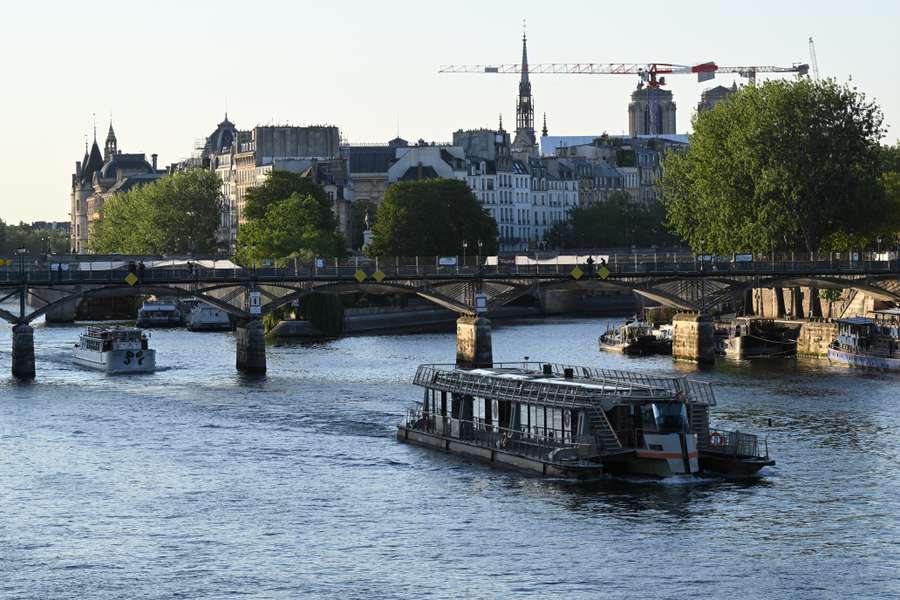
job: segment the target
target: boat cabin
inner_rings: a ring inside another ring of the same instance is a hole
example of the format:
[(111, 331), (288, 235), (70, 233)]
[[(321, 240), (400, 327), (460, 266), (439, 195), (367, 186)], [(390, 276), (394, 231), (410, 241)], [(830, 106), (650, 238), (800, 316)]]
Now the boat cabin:
[(103, 327), (89, 326), (85, 332), (81, 335), (79, 344), (82, 349), (95, 352), (109, 352), (115, 350), (148, 350), (148, 339), (141, 329), (130, 327)]

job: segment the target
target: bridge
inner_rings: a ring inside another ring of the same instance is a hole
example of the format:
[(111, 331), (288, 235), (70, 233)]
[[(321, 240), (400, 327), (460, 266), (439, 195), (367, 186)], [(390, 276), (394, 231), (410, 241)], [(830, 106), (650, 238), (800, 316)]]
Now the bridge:
[[(83, 298), (146, 295), (197, 297), (237, 318), (237, 368), (250, 372), (265, 372), (265, 346), (260, 317), (291, 303), (299, 303), (312, 294), (409, 294), (458, 313), (458, 360), (462, 363), (490, 362), (490, 323), (480, 314), (492, 308), (547, 293), (631, 292), (677, 310), (703, 314), (725, 305), (745, 314), (751, 311), (753, 289), (852, 289), (886, 302), (900, 302), (900, 260), (888, 254), (852, 255), (848, 254), (718, 257), (698, 257), (690, 253), (641, 253), (568, 256), (471, 257), (353, 258), (309, 261), (290, 260), (258, 268), (225, 267), (185, 258), (168, 262), (165, 268), (139, 268), (141, 257), (121, 257), (100, 267), (82, 256), (66, 268), (65, 256), (40, 265), (16, 256), (0, 268), (0, 305), (18, 298), (18, 311), (0, 308), (0, 318), (13, 324), (13, 373), (22, 379), (34, 378), (33, 333), (30, 322), (75, 304)], [(818, 296), (810, 298), (809, 316), (822, 316)], [(784, 313), (783, 296), (779, 293), (778, 313)]]

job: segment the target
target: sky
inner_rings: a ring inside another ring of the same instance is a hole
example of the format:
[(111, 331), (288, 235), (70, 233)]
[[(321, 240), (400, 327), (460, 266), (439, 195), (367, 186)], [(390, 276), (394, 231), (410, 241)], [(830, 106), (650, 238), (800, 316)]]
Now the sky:
[[(507, 129), (514, 128), (517, 75), (437, 74), (440, 64), (518, 63), (521, 53), (522, 20), (526, 19), (530, 62), (645, 62), (783, 65), (809, 61), (808, 37), (815, 39), (820, 75), (851, 82), (882, 106), (889, 131), (885, 143), (894, 143), (900, 134), (900, 77), (886, 70), (900, 52), (895, 29), (900, 19), (900, 2), (859, 0), (851, 5), (832, 1), (680, 2), (648, 0), (639, 3), (570, 0), (564, 3), (520, 1), (288, 1), (244, 2), (195, 0), (128, 2), (46, 0), (0, 4), (0, 114), (4, 118), (0, 160), (4, 190), (0, 197), (0, 218), (7, 222), (68, 219), (73, 164), (83, 156), (85, 135), (91, 137), (94, 117), (101, 149), (111, 116), (121, 151), (159, 155), (160, 166), (190, 156), (197, 141), (210, 134), (225, 114), (242, 130), (265, 124), (335, 124), (350, 143), (383, 143), (398, 134), (408, 140), (449, 141), (459, 128), (496, 127), (501, 112)], [(545, 111), (551, 136), (627, 132), (627, 103), (637, 82), (632, 76), (534, 75), (532, 81), (537, 124)], [(690, 132), (690, 120), (703, 88), (732, 84), (728, 75), (700, 84), (690, 75), (669, 78), (678, 108), (678, 133)]]

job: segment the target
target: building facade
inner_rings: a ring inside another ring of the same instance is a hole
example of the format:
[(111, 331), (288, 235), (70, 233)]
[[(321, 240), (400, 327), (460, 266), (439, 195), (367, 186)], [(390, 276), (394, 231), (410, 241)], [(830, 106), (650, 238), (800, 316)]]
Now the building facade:
[(632, 93), (628, 109), (629, 121), (629, 135), (633, 137), (645, 135), (664, 135), (676, 133), (676, 105), (674, 101), (672, 92), (658, 87), (647, 86), (640, 88)]
[(114, 194), (125, 192), (132, 188), (152, 181), (166, 175), (166, 170), (157, 170), (157, 154), (151, 154), (151, 161), (147, 161), (145, 153), (124, 153), (118, 149), (118, 143), (112, 124), (110, 124), (102, 156), (95, 135), (90, 151), (86, 150), (84, 158), (76, 162), (75, 171), (72, 175), (72, 184), (70, 196), (70, 245), (73, 253), (86, 253), (90, 251), (91, 231), (94, 223), (100, 218), (104, 202)]

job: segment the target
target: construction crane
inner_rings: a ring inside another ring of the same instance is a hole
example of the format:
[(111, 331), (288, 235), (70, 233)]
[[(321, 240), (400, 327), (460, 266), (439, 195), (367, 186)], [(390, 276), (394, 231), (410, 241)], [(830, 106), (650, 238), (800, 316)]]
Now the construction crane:
[(819, 81), (819, 72), (815, 47), (814, 41), (812, 37), (809, 37), (809, 45), (810, 63), (814, 80)]
[[(789, 67), (767, 66), (744, 66), (722, 67), (713, 62), (708, 62), (695, 65), (683, 65), (664, 63), (551, 63), (528, 65), (529, 74), (635, 75), (640, 78), (639, 87), (657, 88), (666, 84), (665, 75), (688, 74), (695, 74), (700, 82), (712, 79), (719, 73), (734, 73), (749, 80), (750, 84), (755, 84), (757, 75), (761, 73), (796, 73), (801, 76), (809, 74), (809, 65), (800, 62)], [(521, 64), (497, 64), (493, 65), (444, 65), (439, 68), (439, 73), (465, 73), (516, 74), (521, 73)]]

